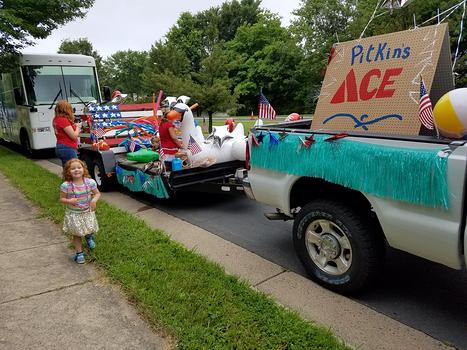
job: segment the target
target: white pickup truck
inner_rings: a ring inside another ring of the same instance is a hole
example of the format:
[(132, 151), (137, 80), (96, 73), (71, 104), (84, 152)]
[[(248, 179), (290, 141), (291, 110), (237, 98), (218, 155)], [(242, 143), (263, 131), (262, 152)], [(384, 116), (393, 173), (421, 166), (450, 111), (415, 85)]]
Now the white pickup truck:
[[(252, 129), (249, 136), (250, 159), (249, 170), (244, 174), (243, 184), (248, 197), (277, 208), (277, 212), (265, 215), (270, 219), (283, 220), (294, 220), (293, 231), (293, 241), (297, 254), (311, 278), (329, 289), (345, 294), (357, 292), (369, 286), (374, 278), (381, 274), (387, 245), (447, 266), (454, 269), (465, 269), (467, 244), (466, 239), (466, 195), (467, 142), (436, 140), (430, 137), (388, 137), (354, 134), (349, 134), (342, 138), (310, 130), (310, 120)], [(356, 159), (346, 156), (338, 161), (317, 158), (315, 167), (297, 166), (295, 155), (301, 152), (319, 152), (321, 145), (332, 150), (344, 143), (358, 147), (378, 147), (384, 150), (388, 149), (401, 159), (388, 166), (380, 161), (381, 170), (373, 169), (366, 179), (359, 170), (348, 166), (349, 163), (364, 164), (362, 157), (371, 157), (364, 152), (355, 154)], [(422, 150), (439, 152), (439, 158), (432, 168), (421, 169), (413, 176), (407, 173), (421, 164), (416, 152)], [(385, 189), (386, 192), (370, 191), (362, 184), (375, 179), (373, 189)], [(416, 151), (409, 163), (405, 163), (406, 152)], [(444, 162), (443, 169), (437, 175), (433, 175), (440, 161)], [(287, 156), (276, 147), (293, 148)], [(410, 197), (403, 195), (414, 190)], [(337, 180), (330, 180), (330, 172)], [(437, 196), (430, 196), (441, 188)], [(328, 139), (333, 139), (333, 145), (329, 145)]]

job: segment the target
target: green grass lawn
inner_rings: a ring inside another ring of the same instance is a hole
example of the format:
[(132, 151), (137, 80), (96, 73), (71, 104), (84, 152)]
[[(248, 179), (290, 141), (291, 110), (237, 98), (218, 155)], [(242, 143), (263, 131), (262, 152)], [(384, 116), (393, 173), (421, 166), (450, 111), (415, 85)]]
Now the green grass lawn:
[[(111, 280), (123, 287), (128, 297), (152, 325), (165, 331), (176, 339), (178, 349), (338, 349), (348, 349), (328, 331), (300, 318), (297, 314), (278, 305), (269, 297), (253, 289), (246, 283), (226, 274), (220, 266), (170, 240), (165, 233), (148, 227), (143, 221), (100, 200), (97, 212), (100, 227), (96, 250), (89, 255)], [(60, 179), (22, 156), (0, 146), (0, 171), (36, 205), (41, 208), (41, 215), (58, 224), (62, 223), (64, 208), (58, 201)]]

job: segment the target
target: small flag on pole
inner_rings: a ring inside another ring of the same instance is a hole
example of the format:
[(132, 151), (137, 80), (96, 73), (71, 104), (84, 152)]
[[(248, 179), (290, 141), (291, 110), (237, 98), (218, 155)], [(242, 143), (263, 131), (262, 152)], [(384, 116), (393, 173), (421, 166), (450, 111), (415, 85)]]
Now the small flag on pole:
[(93, 130), (93, 133), (98, 139), (104, 136), (105, 134), (105, 130), (100, 127), (98, 127)]
[(165, 154), (162, 147), (161, 149), (160, 147), (159, 152), (160, 160), (163, 161), (165, 161)]
[(260, 93), (259, 104), (258, 111), (259, 109), (258, 118), (263, 119), (276, 119), (276, 112), (262, 92), (261, 90)]
[(191, 135), (190, 134), (190, 138), (188, 144), (188, 148), (191, 152), (193, 155), (198, 153), (202, 151), (201, 147), (199, 145)]
[(423, 79), (421, 79), (420, 84), (420, 90), (419, 113), (419, 118), (422, 124), (427, 128), (431, 130), (434, 129), (434, 120), (431, 101), (427, 92)]
[(136, 147), (136, 143), (133, 138), (130, 139), (129, 148), (130, 152), (134, 152)]

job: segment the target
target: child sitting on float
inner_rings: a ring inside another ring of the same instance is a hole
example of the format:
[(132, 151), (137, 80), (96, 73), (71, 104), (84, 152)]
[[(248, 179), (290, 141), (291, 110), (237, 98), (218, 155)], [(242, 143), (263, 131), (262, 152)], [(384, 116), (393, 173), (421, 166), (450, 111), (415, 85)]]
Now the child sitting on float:
[(176, 133), (176, 129), (173, 123), (176, 120), (180, 120), (183, 115), (175, 110), (172, 110), (166, 113), (165, 113), (161, 120), (159, 127), (159, 131), (160, 147), (162, 149), (165, 161), (172, 161), (175, 157), (175, 156), (183, 146), (182, 141), (178, 139)]

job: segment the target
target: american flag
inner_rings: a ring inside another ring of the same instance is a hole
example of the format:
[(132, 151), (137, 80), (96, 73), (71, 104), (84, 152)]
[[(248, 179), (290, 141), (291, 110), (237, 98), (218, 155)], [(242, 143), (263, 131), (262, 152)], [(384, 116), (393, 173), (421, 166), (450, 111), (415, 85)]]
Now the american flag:
[(276, 112), (262, 92), (260, 92), (259, 105), (258, 110), (259, 110), (258, 114), (258, 118), (263, 119), (263, 118), (268, 119), (276, 119)]
[(93, 133), (98, 139), (104, 136), (105, 134), (105, 130), (103, 128), (99, 127), (98, 127), (93, 130)]
[(130, 139), (129, 148), (130, 152), (134, 152), (136, 147), (136, 141), (135, 143), (134, 139)]
[(434, 121), (431, 101), (428, 94), (423, 80), (420, 80), (420, 90), (419, 113), (419, 118), (421, 122), (426, 128), (430, 129), (434, 129)]
[(110, 105), (104, 105), (92, 104), (88, 106), (88, 110), (93, 116), (93, 120), (100, 120), (111, 119), (120, 118), (122, 117), (119, 106), (114, 104)]
[(191, 152), (193, 155), (201, 152), (202, 150), (198, 143), (196, 142), (194, 138), (190, 135), (190, 138), (188, 144), (188, 148)]
[(161, 161), (165, 161), (165, 154), (162, 147), (161, 149), (160, 147), (159, 151), (160, 159)]

